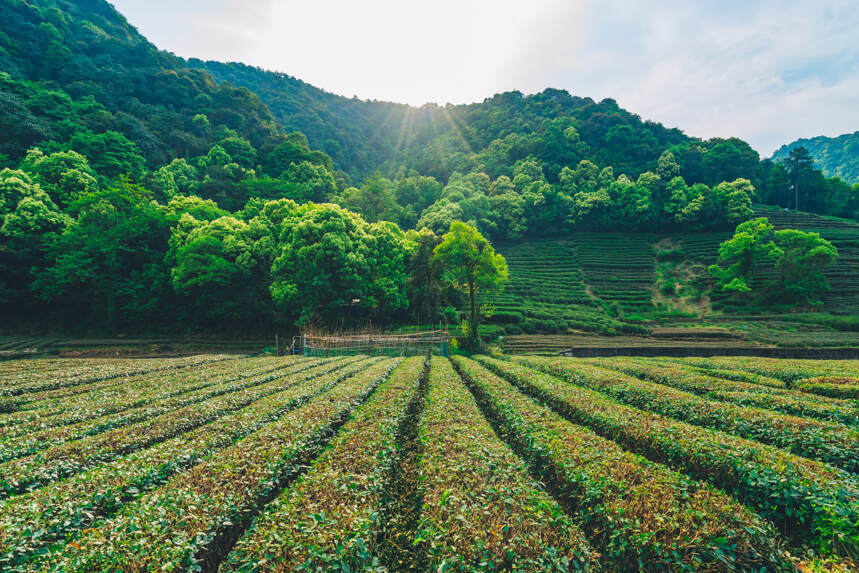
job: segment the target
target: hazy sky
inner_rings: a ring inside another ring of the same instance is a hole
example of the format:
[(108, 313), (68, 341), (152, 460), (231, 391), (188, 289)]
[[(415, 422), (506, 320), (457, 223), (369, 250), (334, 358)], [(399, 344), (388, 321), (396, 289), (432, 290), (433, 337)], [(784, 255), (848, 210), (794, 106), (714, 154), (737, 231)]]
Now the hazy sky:
[(597, 99), (612, 97), (630, 111), (700, 137), (740, 136), (766, 156), (779, 146), (797, 138), (859, 131), (859, 3), (855, 0), (763, 0), (630, 1), (616, 0), (435, 0), (431, 2), (395, 0), (111, 0), (155, 45), (185, 57), (242, 62), (289, 74), (337, 94), (416, 104), (479, 101), (497, 92), (516, 89), (530, 94), (550, 86)]

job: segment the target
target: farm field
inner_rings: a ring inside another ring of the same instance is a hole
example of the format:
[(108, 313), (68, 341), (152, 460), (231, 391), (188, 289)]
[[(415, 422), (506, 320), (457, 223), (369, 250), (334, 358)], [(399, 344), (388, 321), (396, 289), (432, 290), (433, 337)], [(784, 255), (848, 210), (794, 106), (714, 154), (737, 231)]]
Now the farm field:
[(853, 571), (859, 557), (859, 361), (786, 360), (738, 357), (694, 358), (426, 357), (249, 357), (204, 355), (174, 359), (35, 359), (0, 362), (0, 570), (5, 571), (371, 571)]
[[(592, 233), (584, 232), (549, 238), (530, 238), (499, 243), (497, 247), (509, 264), (510, 281), (505, 291), (485, 299), (492, 309), (490, 324), (482, 325), (481, 335), (491, 339), (503, 334), (502, 345), (506, 353), (559, 351), (573, 346), (609, 346), (613, 345), (652, 346), (700, 345), (724, 346), (755, 345), (794, 347), (859, 347), (859, 333), (854, 329), (835, 328), (823, 321), (805, 320), (797, 314), (739, 316), (726, 294), (712, 290), (707, 267), (716, 262), (720, 243), (731, 237), (728, 232), (705, 232), (668, 236), (634, 233)], [(792, 212), (760, 207), (754, 215), (768, 218), (776, 228), (795, 228), (819, 233), (837, 247), (840, 259), (824, 272), (832, 288), (824, 295), (822, 311), (851, 317), (859, 310), (859, 292), (854, 286), (859, 278), (859, 226), (855, 222), (800, 212)], [(708, 340), (700, 334), (712, 329), (720, 329), (724, 335)], [(776, 271), (772, 268), (762, 268), (758, 281)], [(661, 325), (682, 326), (668, 333)]]

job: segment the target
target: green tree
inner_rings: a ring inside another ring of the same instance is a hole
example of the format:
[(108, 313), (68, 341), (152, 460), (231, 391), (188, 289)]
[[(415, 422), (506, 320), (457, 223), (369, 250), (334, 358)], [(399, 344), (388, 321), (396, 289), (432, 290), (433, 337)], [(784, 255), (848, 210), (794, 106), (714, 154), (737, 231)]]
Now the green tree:
[(323, 165), (316, 164), (309, 161), (303, 161), (291, 164), (281, 173), (280, 179), (295, 186), (294, 196), (284, 194), (280, 197), (290, 198), (298, 202), (312, 201), (317, 202), (327, 201), (336, 190), (335, 180), (331, 170)]
[(717, 138), (707, 141), (709, 148), (703, 155), (702, 164), (704, 183), (715, 185), (722, 181), (731, 181), (742, 178), (750, 179), (757, 171), (760, 159), (758, 153), (747, 143), (737, 138), (722, 139)]
[(484, 233), (493, 233), (497, 227), (497, 215), (493, 212), (489, 194), (491, 187), (491, 181), (485, 173), (475, 172), (467, 175), (454, 174), (443, 190), (441, 198), (435, 203), (425, 210), (417, 224), (417, 228), (428, 228), (437, 233), (444, 233), (453, 221), (464, 221), (474, 226)]
[(432, 177), (414, 175), (396, 180), (394, 186), (394, 196), (398, 204), (402, 209), (400, 224), (405, 228), (414, 228), (422, 212), (440, 198), (443, 188), (442, 184)]
[(409, 303), (407, 295), (407, 254), (404, 234), (395, 223), (384, 221), (367, 225), (368, 259), (368, 268), (370, 272), (367, 288), (368, 300), (366, 305), (373, 309), (375, 322), (382, 325), (394, 312), (407, 307)]
[(792, 229), (783, 229), (775, 232), (775, 243), (781, 251), (776, 266), (779, 273), (780, 289), (786, 298), (798, 303), (809, 305), (820, 304), (821, 295), (829, 289), (829, 284), (822, 270), (838, 258), (838, 251), (830, 242), (822, 238), (818, 233), (801, 231)]
[(97, 189), (96, 173), (92, 170), (86, 157), (74, 151), (63, 151), (45, 155), (38, 148), (29, 151), (22, 164), (22, 168), (33, 175), (44, 191), (60, 206), (65, 206), (76, 199)]
[(670, 150), (666, 150), (659, 156), (656, 172), (662, 180), (667, 182), (680, 175), (680, 166), (677, 161), (675, 156)]
[(185, 302), (192, 311), (191, 322), (208, 326), (222, 325), (227, 322), (232, 326), (253, 325), (270, 318), (274, 308), (268, 289), (270, 271), (274, 253), (274, 244), (268, 227), (256, 219), (246, 222), (227, 215), (210, 221), (200, 221), (185, 213), (173, 232), (166, 260), (171, 263), (171, 282), (176, 292), (185, 297)]
[(89, 165), (99, 174), (108, 178), (116, 178), (126, 174), (133, 180), (137, 180), (143, 175), (145, 168), (145, 159), (140, 155), (138, 147), (126, 137), (120, 133), (113, 131), (109, 131), (102, 134), (82, 133), (73, 136), (70, 143), (73, 150), (85, 156), (89, 161)]
[(192, 165), (185, 159), (174, 159), (170, 164), (163, 166), (153, 173), (149, 179), (153, 189), (158, 192), (161, 200), (169, 200), (176, 195), (192, 195), (196, 190), (198, 183), (198, 173), (197, 168)]
[(237, 136), (231, 136), (220, 140), (219, 145), (232, 159), (236, 163), (246, 169), (252, 169), (256, 165), (257, 153), (248, 140)]
[(393, 189), (393, 183), (388, 179), (382, 176), (381, 172), (377, 171), (363, 183), (360, 189), (352, 187), (345, 190), (341, 199), (342, 206), (359, 213), (369, 222), (375, 222), (381, 220), (389, 215), (388, 219), (399, 218), (391, 214), (391, 207), (395, 205)]
[(284, 141), (276, 147), (266, 156), (262, 162), (263, 173), (273, 177), (279, 177), (291, 164), (307, 161), (315, 165), (319, 165), (330, 171), (334, 168), (331, 158), (319, 151), (310, 150), (307, 138), (304, 134), (296, 132), (287, 135)]
[(762, 199), (764, 203), (771, 205), (778, 205), (782, 207), (787, 207), (790, 198), (789, 194), (791, 186), (787, 170), (782, 162), (765, 162), (767, 168), (766, 175), (765, 189)]
[[(31, 271), (44, 267), (43, 251), (72, 220), (63, 214), (39, 185), (31, 182), (25, 173), (5, 170), (0, 175), (0, 305), (10, 305), (9, 312), (25, 312), (33, 307), (30, 289)], [(7, 204), (12, 209), (3, 213)], [(17, 198), (17, 204), (10, 204)]]
[(440, 265), (433, 257), (434, 250), (441, 242), (441, 238), (430, 230), (425, 228), (418, 231), (413, 230), (408, 232), (406, 237), (411, 246), (408, 263), (407, 292), (413, 317), (421, 324), (431, 323), (439, 318), (441, 298)]
[(330, 326), (342, 323), (343, 315), (356, 299), (361, 306), (368, 305), (368, 289), (371, 276), (367, 227), (366, 223), (359, 215), (332, 204), (317, 205), (308, 203), (294, 208), (284, 215), (280, 223), (279, 249), (272, 267), (271, 295), (280, 309), (303, 323), (320, 320)]
[(88, 322), (114, 331), (118, 326), (147, 327), (165, 307), (165, 298), (169, 288), (169, 279), (163, 261), (169, 234), (168, 223), (161, 210), (146, 190), (122, 179), (118, 184), (84, 196), (73, 203), (70, 210), (78, 216), (46, 249), (47, 266), (38, 272), (33, 288), (41, 298), (62, 303), (62, 307), (80, 319), (85, 316)]
[(461, 222), (451, 224), (449, 232), (444, 235), (441, 243), (435, 248), (433, 260), (442, 266), (444, 279), (459, 290), (467, 294), (469, 305), (468, 335), (474, 345), (479, 345), (479, 314), (480, 306), (477, 295), (489, 295), (502, 290), (508, 279), (508, 271), (506, 261), (500, 254), (496, 254), (494, 249), (486, 238), (474, 227)]
[(628, 179), (625, 175), (621, 175), (616, 181), (609, 185), (608, 191), (612, 204), (612, 226), (627, 226), (632, 225), (638, 227), (651, 225), (655, 217), (655, 207), (653, 202), (651, 189), (647, 186), (634, 183)]
[[(747, 297), (756, 295), (761, 301), (789, 301), (796, 304), (812, 305), (819, 304), (821, 295), (830, 287), (822, 271), (827, 266), (833, 263), (838, 257), (837, 249), (817, 233), (788, 229), (773, 231), (773, 226), (764, 218), (756, 218), (738, 225), (733, 238), (721, 244), (719, 251), (719, 264), (710, 266), (710, 271), (724, 292), (747, 293)], [(756, 283), (756, 290), (750, 284), (750, 277), (758, 267), (771, 264), (776, 272), (774, 280)]]
[(748, 283), (750, 279), (750, 271), (765, 260), (776, 260), (781, 256), (781, 251), (774, 241), (773, 227), (766, 218), (756, 218), (739, 224), (732, 238), (720, 244), (718, 264), (711, 265), (708, 270), (716, 278), (719, 288), (725, 292), (747, 293), (752, 290)]
[(805, 147), (796, 147), (791, 150), (785, 162), (788, 176), (789, 186), (788, 190), (789, 194), (786, 203), (787, 207), (793, 206), (798, 211), (805, 198), (809, 193), (813, 182), (813, 160)]
[(168, 221), (175, 225), (180, 219), (182, 215), (188, 214), (198, 221), (211, 221), (229, 215), (229, 212), (219, 208), (215, 202), (210, 200), (206, 200), (196, 196), (175, 195), (163, 209), (164, 214)]
[(31, 177), (23, 171), (5, 168), (0, 173), (0, 216), (12, 211), (17, 207), (19, 201), (25, 197), (30, 196), (37, 192)]
[(734, 225), (746, 220), (753, 214), (752, 202), (755, 192), (755, 188), (748, 179), (737, 179), (731, 182), (725, 182), (721, 183), (714, 188), (716, 199), (720, 204), (719, 209), (720, 213), (718, 220)]

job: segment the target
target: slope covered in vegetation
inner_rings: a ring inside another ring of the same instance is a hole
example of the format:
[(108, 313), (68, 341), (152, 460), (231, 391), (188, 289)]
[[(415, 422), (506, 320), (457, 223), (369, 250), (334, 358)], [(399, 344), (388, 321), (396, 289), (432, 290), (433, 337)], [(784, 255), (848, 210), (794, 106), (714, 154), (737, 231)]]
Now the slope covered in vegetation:
[(783, 160), (787, 158), (790, 150), (800, 147), (806, 148), (816, 164), (828, 177), (839, 177), (851, 184), (859, 183), (859, 132), (845, 134), (835, 137), (820, 136), (806, 139), (799, 139), (781, 147), (773, 155), (774, 160)]
[[(854, 217), (859, 209), (859, 188), (819, 174), (803, 156), (784, 164), (762, 161), (748, 144), (736, 138), (701, 140), (634, 115), (609, 98), (599, 102), (552, 88), (530, 96), (510, 91), (473, 104), (415, 107), (335, 96), (289, 76), (244, 66), (182, 59), (157, 49), (104, 0), (8, 1), (0, 7), (0, 304), (10, 316), (88, 330), (158, 330), (228, 328), (249, 331), (314, 322), (329, 325), (454, 322), (464, 300), (432, 255), (453, 222), (466, 222), (510, 253), (513, 281), (506, 297), (497, 299), (496, 322), (536, 331), (578, 329), (615, 334), (641, 331), (629, 319), (672, 310), (679, 280), (672, 281), (671, 254), (653, 253), (653, 244), (665, 237), (719, 236), (750, 218), (756, 201)], [(531, 248), (559, 263), (563, 277), (517, 264)], [(830, 309), (849, 313), (850, 305), (846, 274), (833, 276)], [(848, 261), (852, 260), (849, 227), (842, 238)], [(699, 296), (710, 286), (706, 277), (693, 286)], [(685, 280), (698, 271), (681, 268)], [(802, 180), (802, 193), (790, 192)]]

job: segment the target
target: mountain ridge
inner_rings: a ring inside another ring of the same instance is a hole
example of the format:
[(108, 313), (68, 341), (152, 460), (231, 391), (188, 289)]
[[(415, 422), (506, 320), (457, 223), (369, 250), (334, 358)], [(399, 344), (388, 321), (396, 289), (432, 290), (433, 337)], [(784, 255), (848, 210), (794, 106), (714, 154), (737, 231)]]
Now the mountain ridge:
[(801, 138), (784, 145), (773, 153), (772, 160), (785, 160), (792, 149), (799, 147), (806, 147), (814, 161), (828, 177), (839, 177), (851, 184), (859, 183), (859, 130), (852, 133), (845, 133), (835, 137), (819, 136), (808, 138)]

